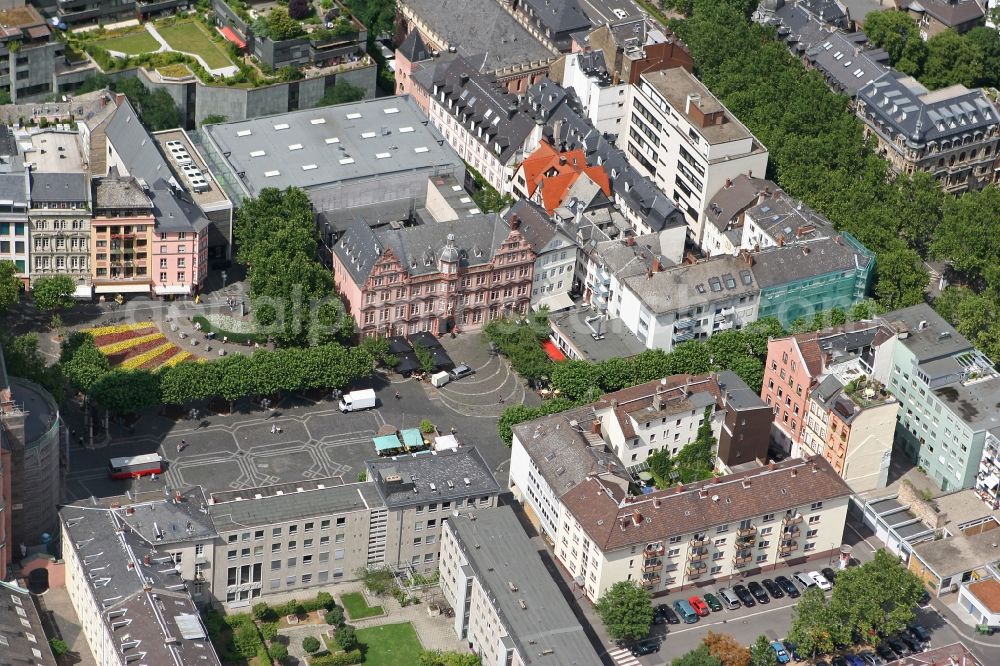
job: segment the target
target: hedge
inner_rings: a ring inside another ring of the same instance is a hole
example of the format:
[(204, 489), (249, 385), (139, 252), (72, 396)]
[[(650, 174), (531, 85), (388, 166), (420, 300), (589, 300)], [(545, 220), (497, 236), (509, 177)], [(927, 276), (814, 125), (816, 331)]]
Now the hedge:
[(361, 649), (355, 649), (349, 652), (345, 652), (314, 657), (309, 658), (310, 666), (351, 666), (362, 663), (363, 657)]

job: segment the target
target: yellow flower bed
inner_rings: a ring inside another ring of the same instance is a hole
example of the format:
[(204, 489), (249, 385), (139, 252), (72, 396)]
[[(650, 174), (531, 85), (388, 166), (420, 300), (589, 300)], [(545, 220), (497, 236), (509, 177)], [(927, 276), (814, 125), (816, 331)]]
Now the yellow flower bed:
[(158, 339), (165, 340), (165, 336), (159, 332), (129, 339), (103, 346), (98, 348), (100, 352), (106, 355), (114, 354)]
[(192, 356), (191, 352), (181, 351), (180, 353), (173, 356), (166, 360), (166, 361), (156, 368), (157, 370), (174, 366), (179, 363), (186, 360)]
[(110, 334), (115, 334), (147, 328), (155, 326), (154, 322), (150, 321), (142, 322), (128, 324), (123, 324), (87, 329), (83, 329), (82, 332), (87, 333), (95, 337)]
[(128, 359), (121, 363), (118, 367), (125, 370), (130, 370), (138, 368), (146, 362), (164, 353), (174, 346), (173, 343), (168, 342), (148, 351)]

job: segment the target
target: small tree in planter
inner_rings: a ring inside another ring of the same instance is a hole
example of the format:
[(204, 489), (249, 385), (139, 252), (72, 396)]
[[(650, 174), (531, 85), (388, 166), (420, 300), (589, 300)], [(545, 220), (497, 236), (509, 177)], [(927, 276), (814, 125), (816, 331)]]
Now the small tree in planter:
[(354, 649), (358, 644), (358, 640), (355, 628), (351, 625), (344, 625), (337, 630), (334, 639), (337, 644), (343, 652), (348, 652)]
[(329, 610), (326, 615), (325, 620), (327, 624), (336, 627), (344, 626), (344, 612), (342, 608), (338, 607), (334, 607)]
[(419, 424), (419, 428), (422, 434), (430, 434), (434, 432), (434, 426), (429, 419), (423, 419)]

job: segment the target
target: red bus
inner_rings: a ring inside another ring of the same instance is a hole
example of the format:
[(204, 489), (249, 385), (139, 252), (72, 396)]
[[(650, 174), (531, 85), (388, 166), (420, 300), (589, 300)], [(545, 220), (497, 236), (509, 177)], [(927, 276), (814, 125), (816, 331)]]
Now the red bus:
[(159, 454), (146, 454), (137, 456), (111, 458), (109, 462), (109, 474), (112, 479), (122, 479), (162, 473), (162, 459)]

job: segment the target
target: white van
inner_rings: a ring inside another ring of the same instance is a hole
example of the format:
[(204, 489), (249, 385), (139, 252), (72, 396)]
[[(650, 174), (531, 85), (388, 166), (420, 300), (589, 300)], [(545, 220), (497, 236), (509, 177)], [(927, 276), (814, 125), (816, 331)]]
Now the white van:
[(447, 384), (451, 378), (448, 372), (442, 371), (432, 375), (430, 380), (432, 385), (435, 387), (440, 388)]

